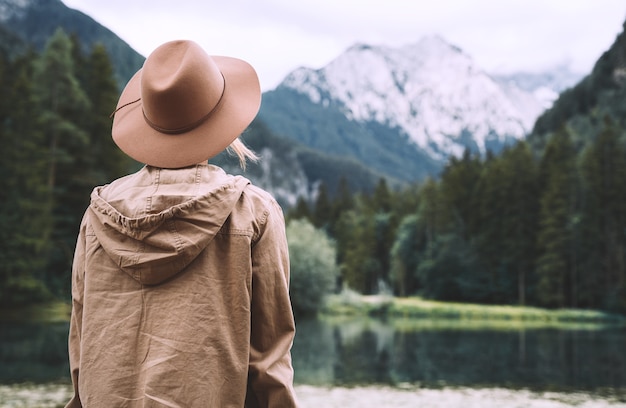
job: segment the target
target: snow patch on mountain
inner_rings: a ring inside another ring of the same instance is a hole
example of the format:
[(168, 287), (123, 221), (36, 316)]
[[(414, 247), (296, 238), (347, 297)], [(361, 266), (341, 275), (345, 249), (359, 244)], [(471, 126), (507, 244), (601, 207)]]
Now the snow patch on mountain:
[(281, 84), (306, 95), (315, 103), (324, 105), (337, 104), (349, 119), (364, 122), (374, 121), (403, 131), (415, 145), (437, 159), (445, 159), (451, 155), (460, 156), (468, 145), (468, 135), (479, 151), (484, 154), (488, 147), (524, 137), (531, 130), (535, 120), (556, 98), (556, 92), (547, 87), (522, 88), (514, 78), (494, 77), (477, 66), (470, 56), (438, 36), (428, 36), (416, 43), (397, 48), (359, 44), (353, 46), (321, 69), (300, 68), (289, 74)]

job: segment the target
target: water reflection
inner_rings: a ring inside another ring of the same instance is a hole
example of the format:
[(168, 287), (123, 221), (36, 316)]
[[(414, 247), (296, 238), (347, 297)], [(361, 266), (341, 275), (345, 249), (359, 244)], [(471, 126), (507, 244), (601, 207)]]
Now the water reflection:
[[(438, 322), (407, 320), (384, 321), (375, 319), (327, 320), (298, 320), (296, 338), (293, 349), (293, 358), (297, 383), (313, 385), (399, 384), (408, 383), (428, 387), (445, 385), (514, 387), (565, 390), (626, 389), (626, 327), (568, 329), (516, 327), (476, 327), (475, 323), (468, 326), (459, 323), (442, 325)], [(38, 383), (62, 381), (69, 382), (69, 369), (67, 359), (67, 324), (32, 324), (0, 323), (0, 383), (8, 384), (28, 381)]]
[(64, 323), (45, 324), (37, 323), (0, 323), (0, 383), (6, 384), (22, 382), (40, 382), (67, 381), (69, 374), (69, 368), (67, 346), (67, 336), (69, 325)]
[(293, 351), (297, 382), (318, 385), (347, 385), (381, 383), (394, 384), (406, 383), (434, 386), (444, 385), (526, 387), (541, 389), (584, 390), (626, 387), (626, 328), (583, 329), (525, 328), (505, 329), (456, 327), (449, 325), (443, 328), (409, 327), (403, 322), (385, 322), (369, 318), (344, 321), (327, 321), (307, 320), (298, 322), (298, 332)]

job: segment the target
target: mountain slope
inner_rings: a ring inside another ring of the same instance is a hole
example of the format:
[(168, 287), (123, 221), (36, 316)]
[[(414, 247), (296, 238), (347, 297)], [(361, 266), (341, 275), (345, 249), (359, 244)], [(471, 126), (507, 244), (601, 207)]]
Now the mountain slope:
[(493, 75), (493, 78), (504, 84), (511, 84), (533, 94), (542, 104), (546, 109), (550, 108), (561, 92), (565, 91), (577, 83), (583, 78), (582, 74), (576, 72), (572, 72), (567, 65), (561, 64), (549, 71), (540, 73), (528, 72), (521, 72), (505, 75)]
[(460, 156), (466, 148), (482, 154), (489, 150), (497, 152), (512, 141), (523, 138), (531, 129), (537, 116), (549, 105), (555, 94), (543, 95), (519, 86), (515, 81), (492, 77), (477, 66), (467, 54), (436, 36), (424, 38), (417, 43), (398, 48), (356, 44), (320, 70), (301, 68), (294, 71), (274, 90), (266, 93), (260, 115), (274, 131), (318, 149), (335, 152), (358, 159), (380, 171), (409, 181), (437, 173), (450, 156)]
[(407, 137), (400, 134), (399, 130), (386, 127), (376, 122), (361, 122), (350, 120), (334, 105), (326, 106), (314, 103), (306, 96), (292, 89), (282, 86), (264, 94), (259, 117), (276, 135), (292, 139), (321, 152), (358, 161), (375, 171), (395, 179), (406, 181), (414, 180), (416, 174), (422, 177), (436, 173), (438, 169), (437, 162), (413, 148)]
[(111, 31), (80, 11), (68, 8), (59, 0), (0, 0), (0, 34), (7, 33), (20, 41), (5, 42), (2, 37), (5, 50), (11, 54), (22, 51), (31, 46), (38, 50), (42, 50), (47, 41), (58, 27), (64, 28), (65, 33), (77, 35), (88, 52), (95, 43), (100, 43), (104, 45), (115, 65), (115, 73), (120, 86), (125, 85), (134, 72), (142, 66), (144, 58), (116, 35)]
[(532, 132), (527, 138), (537, 151), (541, 151), (552, 133), (564, 125), (573, 130), (572, 134), (575, 142), (580, 149), (584, 148), (589, 141), (589, 135), (595, 134), (602, 126), (605, 118), (610, 118), (622, 128), (626, 128), (626, 23), (624, 21), (622, 33), (617, 36), (614, 42), (608, 50), (602, 54), (589, 75), (573, 87), (562, 92), (551, 108), (545, 111), (537, 120)]
[(271, 192), (284, 207), (288, 208), (295, 205), (299, 197), (312, 201), (316, 196), (319, 183), (324, 183), (331, 195), (336, 194), (341, 176), (345, 177), (351, 191), (372, 192), (382, 175), (372, 171), (358, 162), (325, 154), (319, 151), (308, 148), (292, 140), (278, 137), (272, 133), (264, 123), (256, 119), (244, 133), (243, 139), (248, 146), (258, 153), (261, 159), (256, 163), (249, 163), (245, 171), (240, 168), (237, 159), (224, 152), (209, 161), (218, 165), (232, 174), (243, 174), (255, 184)]
[[(313, 200), (322, 181), (332, 195), (335, 191), (337, 184), (342, 176), (349, 176), (348, 184), (353, 191), (371, 191), (383, 175), (373, 171), (357, 161), (326, 154), (320, 151), (311, 149), (292, 140), (275, 136), (261, 121), (255, 121), (245, 133), (245, 141), (263, 157), (259, 163), (249, 165), (245, 173), (254, 183), (263, 187), (271, 192), (287, 207), (294, 205), (299, 196)], [(120, 87), (126, 84), (127, 80), (143, 63), (143, 57), (138, 54), (114, 33), (82, 13), (67, 7), (58, 0), (0, 0), (0, 51), (12, 56), (17, 56), (31, 47), (40, 52), (58, 27), (62, 27), (69, 34), (76, 34), (87, 52), (94, 43), (102, 43), (107, 48), (119, 80)], [(223, 154), (213, 160), (216, 164), (220, 164), (233, 173), (241, 173), (237, 161)], [(395, 180), (389, 180), (392, 186)]]

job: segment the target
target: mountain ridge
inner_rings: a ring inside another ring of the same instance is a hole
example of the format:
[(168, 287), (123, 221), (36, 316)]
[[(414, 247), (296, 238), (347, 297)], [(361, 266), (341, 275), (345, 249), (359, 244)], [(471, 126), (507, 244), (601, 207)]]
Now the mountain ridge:
[[(411, 169), (415, 160), (430, 162), (405, 179), (420, 179), (438, 172), (451, 156), (459, 157), (467, 149), (484, 155), (488, 151), (498, 152), (508, 145), (525, 137), (531, 130), (537, 117), (556, 99), (557, 91), (548, 81), (548, 76), (526, 76), (525, 87), (517, 84), (523, 76), (497, 77), (486, 72), (458, 47), (448, 43), (439, 35), (425, 36), (417, 42), (400, 47), (378, 46), (361, 43), (354, 44), (322, 68), (316, 69), (301, 67), (288, 74), (275, 90), (267, 92), (264, 96), (266, 103), (260, 114), (274, 131), (300, 141), (314, 148), (327, 149), (333, 145), (333, 141), (346, 139), (345, 144), (357, 144), (364, 141), (378, 147), (393, 143), (401, 147), (394, 153), (406, 155), (409, 150), (413, 156), (397, 161), (397, 165)], [(380, 171), (389, 171), (371, 153), (342, 151), (341, 153), (373, 165)], [(293, 118), (298, 116), (310, 125), (308, 129), (293, 125)], [(310, 106), (304, 109), (305, 101), (297, 101), (293, 93), (306, 96)], [(370, 135), (367, 131), (377, 133), (386, 140), (373, 141), (378, 135)], [(352, 128), (352, 135), (346, 134), (345, 128)], [(345, 117), (338, 119), (338, 112)]]
[(0, 45), (10, 55), (25, 51), (30, 45), (39, 51), (43, 50), (47, 41), (58, 27), (62, 28), (68, 35), (74, 34), (78, 36), (85, 47), (83, 51), (89, 52), (96, 43), (101, 43), (107, 50), (114, 64), (116, 78), (121, 88), (142, 65), (145, 58), (131, 47), (113, 32), (99, 23), (91, 17), (77, 10), (69, 8), (61, 0), (0, 0), (0, 35), (3, 31), (11, 34), (14, 40), (18, 38), (20, 43), (4, 41)]
[[(260, 121), (255, 121), (243, 135), (243, 140), (261, 155), (261, 162), (248, 165), (245, 175), (255, 183), (271, 191), (286, 208), (295, 205), (299, 195), (308, 200), (313, 200), (321, 183), (326, 185), (330, 194), (334, 194), (339, 179), (337, 175), (342, 174), (351, 176), (348, 183), (352, 191), (371, 191), (380, 178), (386, 175), (373, 172), (361, 163), (308, 148), (290, 139), (277, 137), (267, 130)], [(81, 12), (67, 7), (58, 0), (0, 0), (0, 50), (7, 58), (16, 58), (32, 49), (36, 52), (41, 52), (49, 39), (60, 26), (69, 35), (75, 34), (87, 52), (96, 43), (103, 43), (113, 64), (120, 89), (126, 84), (128, 79), (142, 66), (144, 58), (137, 53), (127, 44), (112, 32)], [(229, 171), (239, 174), (243, 173), (235, 160), (224, 154), (214, 160)]]
[[(401, 47), (378, 46), (361, 43), (355, 44), (325, 67), (315, 70), (306, 67), (295, 70), (275, 89), (264, 92), (259, 121), (264, 123), (268, 132), (295, 143), (289, 150), (298, 154), (282, 155), (254, 143), (272, 158), (272, 167), (295, 168), (293, 163), (284, 160), (301, 160), (299, 170), (294, 170), (300, 183), (306, 183), (309, 199), (315, 196), (315, 186), (321, 181), (329, 185), (336, 184), (340, 177), (353, 178), (356, 188), (368, 189), (381, 177), (386, 177), (392, 185), (418, 181), (428, 176), (437, 177), (450, 155), (459, 155), (466, 149), (483, 154), (487, 150), (497, 152), (507, 144), (524, 137), (521, 130), (534, 120), (520, 117), (507, 118), (510, 131), (499, 131), (497, 126), (482, 119), (468, 124), (459, 120), (463, 111), (455, 102), (471, 100), (468, 96), (490, 87), (508, 97), (508, 103), (492, 103), (495, 112), (504, 106), (532, 101), (531, 96), (546, 78), (527, 76), (494, 76), (481, 69), (459, 48), (434, 35)], [(116, 35), (90, 17), (67, 7), (59, 0), (0, 0), (0, 45), (14, 53), (19, 39), (23, 44), (22, 51), (30, 44), (40, 50), (57, 26), (69, 33), (74, 33), (89, 46), (102, 41), (110, 53), (121, 88), (145, 60)], [(465, 87), (465, 98), (454, 91), (458, 78), (477, 78), (481, 81)], [(555, 99), (555, 93), (546, 92), (543, 100), (536, 98), (532, 109), (543, 109)], [(262, 175), (270, 186), (276, 187), (281, 172), (275, 168), (270, 179), (265, 168)], [(426, 126), (425, 111), (438, 119), (434, 128)], [(381, 67), (365, 75), (359, 74), (359, 69), (370, 66)], [(447, 94), (434, 98), (442, 88), (428, 85), (444, 83)], [(421, 100), (409, 97), (417, 93), (431, 96), (431, 100)], [(298, 84), (298, 75), (307, 80), (305, 91)], [(353, 87), (355, 78), (367, 86)], [(441, 67), (445, 67), (451, 74), (442, 77)], [(479, 117), (485, 112), (477, 110), (470, 116)], [(292, 204), (294, 198), (285, 193), (286, 199)], [(477, 129), (483, 132), (477, 138)], [(424, 71), (416, 68), (431, 67)], [(399, 110), (404, 116), (395, 115)]]
[(536, 121), (532, 132), (527, 139), (536, 151), (540, 151), (545, 147), (551, 136), (563, 126), (573, 130), (572, 134), (577, 148), (582, 149), (590, 143), (590, 138), (585, 136), (591, 133), (600, 131), (608, 118), (626, 129), (626, 105), (624, 101), (626, 97), (626, 20), (622, 25), (623, 31), (617, 35), (614, 42), (600, 57), (594, 65), (590, 73), (576, 84), (560, 93), (558, 98), (551, 107), (544, 112)]

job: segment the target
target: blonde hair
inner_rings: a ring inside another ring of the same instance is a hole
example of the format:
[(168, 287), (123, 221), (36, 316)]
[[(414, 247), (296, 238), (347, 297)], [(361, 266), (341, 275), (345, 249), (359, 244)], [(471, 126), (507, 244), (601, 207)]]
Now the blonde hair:
[(247, 159), (253, 162), (259, 161), (259, 156), (253, 151), (249, 148), (238, 138), (237, 138), (228, 146), (227, 150), (230, 154), (238, 156), (240, 167), (245, 171)]

